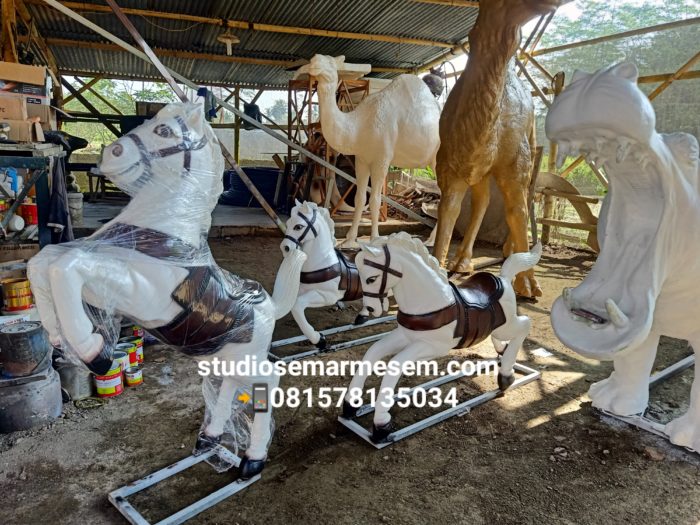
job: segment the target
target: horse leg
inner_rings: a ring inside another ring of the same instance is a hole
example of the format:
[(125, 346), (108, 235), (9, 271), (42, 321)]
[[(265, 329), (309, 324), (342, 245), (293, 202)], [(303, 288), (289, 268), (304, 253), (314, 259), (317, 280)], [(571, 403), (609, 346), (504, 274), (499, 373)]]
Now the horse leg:
[(351, 394), (358, 393), (361, 399), (366, 380), (371, 372), (371, 367), (378, 361), (397, 352), (401, 348), (409, 342), (397, 328), (370, 346), (361, 361), (365, 365), (358, 368), (349, 385), (343, 403), (343, 417), (350, 419), (354, 417), (359, 407), (353, 406), (351, 399), (358, 397)]
[(677, 445), (687, 447), (697, 452), (700, 452), (700, 356), (700, 337), (696, 336), (689, 341), (693, 348), (696, 355), (695, 370), (695, 377), (691, 388), (690, 399), (690, 403), (686, 413), (668, 423), (665, 428), (665, 432), (669, 437), (671, 442)]
[[(390, 409), (393, 405), (393, 400), (396, 386), (401, 376), (400, 371), (406, 362), (415, 362), (447, 354), (444, 348), (438, 351), (435, 345), (424, 341), (415, 341), (393, 357), (388, 364), (387, 374), (383, 377), (377, 399), (373, 421), (373, 431), (371, 439), (377, 443), (384, 441), (389, 434), (394, 430), (391, 420)], [(397, 363), (391, 367), (400, 372), (392, 374), (389, 366), (393, 363)]]
[(343, 246), (350, 248), (357, 247), (356, 237), (357, 237), (359, 226), (361, 220), (366, 198), (366, 192), (370, 175), (369, 166), (367, 163), (356, 157), (355, 165), (356, 171), (356, 192), (354, 206), (354, 212), (352, 224), (344, 242)]
[(306, 308), (317, 308), (333, 304), (333, 302), (328, 302), (317, 290), (311, 290), (298, 297), (296, 302), (291, 311), (293, 317), (304, 335), (309, 341), (320, 349), (326, 348), (326, 340), (324, 336), (316, 330), (307, 320), (304, 313)]
[[(267, 455), (267, 451), (272, 435), (272, 411), (269, 407), (266, 412), (256, 412), (253, 420), (250, 437), (250, 445), (245, 454), (240, 466), (240, 475), (241, 479), (249, 479), (262, 471)], [(258, 382), (267, 383), (269, 393), (279, 385), (279, 376), (275, 374), (270, 376), (260, 377)]]
[(484, 216), (490, 200), (490, 178), (487, 174), (478, 183), (471, 187), (471, 210), (468, 228), (458, 249), (457, 255), (452, 262), (451, 267), (452, 271), (459, 273), (469, 273), (473, 272), (473, 266), (471, 262), (473, 254), (473, 246), (483, 221)]
[(376, 163), (372, 165), (370, 174), (372, 183), (369, 203), (371, 219), (371, 240), (376, 239), (379, 235), (378, 225), (379, 219), (379, 212), (381, 204), (381, 196), (383, 187), (387, 174), (389, 166), (388, 162), (384, 160)]
[(46, 247), (38, 254), (30, 259), (28, 263), (27, 270), (28, 277), (31, 283), (32, 291), (42, 324), (48, 333), (50, 341), (53, 346), (60, 346), (61, 342), (61, 333), (52, 296), (49, 275), (49, 269), (52, 263), (60, 257), (66, 250), (56, 245), (52, 245)]
[(86, 314), (82, 302), (82, 291), (85, 284), (85, 275), (90, 276), (100, 266), (100, 262), (87, 254), (81, 254), (77, 257), (72, 253), (66, 253), (57, 259), (48, 269), (51, 294), (54, 305), (61, 305), (56, 311), (58, 321), (63, 331), (63, 335), (70, 346), (78, 355), (83, 362), (90, 363), (100, 354), (104, 341), (101, 335), (93, 332), (93, 327), (92, 323)]

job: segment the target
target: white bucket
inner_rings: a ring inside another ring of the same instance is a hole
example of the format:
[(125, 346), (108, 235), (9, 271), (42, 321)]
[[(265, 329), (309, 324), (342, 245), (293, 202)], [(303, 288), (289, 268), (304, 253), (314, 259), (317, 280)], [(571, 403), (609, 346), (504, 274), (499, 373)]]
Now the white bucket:
[(71, 223), (74, 225), (81, 225), (83, 221), (83, 193), (67, 193), (68, 206), (71, 219)]

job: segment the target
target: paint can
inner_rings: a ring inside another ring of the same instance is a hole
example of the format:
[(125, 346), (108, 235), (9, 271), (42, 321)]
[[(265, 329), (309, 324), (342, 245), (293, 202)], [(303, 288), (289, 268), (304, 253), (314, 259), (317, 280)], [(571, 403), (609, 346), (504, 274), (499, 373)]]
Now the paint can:
[(125, 379), (127, 387), (133, 387), (143, 383), (143, 378), (142, 367), (138, 366), (133, 366), (127, 369), (125, 373)]
[(121, 363), (117, 361), (113, 361), (111, 368), (105, 375), (94, 377), (98, 397), (113, 397), (123, 393), (123, 376), (121, 367)]
[(114, 360), (120, 362), (123, 372), (127, 370), (131, 365), (129, 361), (129, 357), (127, 352), (122, 350), (115, 350), (113, 356)]
[(11, 312), (29, 309), (33, 305), (34, 301), (30, 286), (29, 280), (22, 278), (12, 278), (10, 279), (5, 279), (1, 281), (2, 285), (3, 301), (4, 310)]
[(144, 329), (137, 325), (132, 326), (132, 335), (136, 337), (144, 338), (145, 333)]
[(38, 211), (36, 203), (24, 202), (19, 207), (19, 214), (24, 220), (27, 225), (34, 225), (38, 224)]
[(120, 342), (132, 344), (136, 346), (136, 354), (137, 358), (136, 363), (139, 364), (143, 364), (144, 359), (143, 348), (143, 338), (136, 336), (130, 336), (132, 337), (127, 337), (120, 339)]
[(137, 355), (137, 349), (136, 345), (130, 342), (125, 341), (123, 339), (115, 345), (115, 350), (125, 352), (128, 357), (128, 363), (126, 368), (138, 364)]

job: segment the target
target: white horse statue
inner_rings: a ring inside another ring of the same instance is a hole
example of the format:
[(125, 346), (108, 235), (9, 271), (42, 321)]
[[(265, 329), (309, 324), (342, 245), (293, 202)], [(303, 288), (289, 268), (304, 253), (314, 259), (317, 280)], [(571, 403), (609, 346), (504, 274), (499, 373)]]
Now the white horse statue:
[[(70, 243), (46, 247), (29, 262), (29, 276), (41, 319), (52, 343), (70, 351), (97, 374), (104, 374), (111, 366), (122, 315), (138, 323), (164, 343), (205, 362), (217, 358), (229, 364), (249, 356), (260, 362), (266, 360), (276, 319), (288, 314), (297, 296), (299, 276), (305, 256), (299, 249), (289, 253), (283, 262), (271, 298), (258, 282), (243, 279), (218, 267), (206, 243), (212, 212), (222, 188), (223, 160), (216, 137), (204, 118), (201, 106), (187, 103), (168, 105), (153, 118), (105, 148), (99, 170), (133, 198), (120, 214), (90, 237)], [(278, 375), (251, 377), (224, 377), (219, 393), (195, 446), (199, 451), (218, 444), (231, 413), (233, 397), (238, 387), (250, 388), (253, 382), (267, 383), (270, 389), (277, 385)], [(262, 471), (271, 434), (271, 413), (256, 412), (250, 431), (250, 445), (240, 465), (240, 476), (245, 480)]]
[[(392, 290), (399, 308), (397, 328), (372, 345), (362, 359), (372, 364), (387, 357), (398, 365), (387, 366), (387, 370), (403, 366), (403, 363), (434, 359), (446, 356), (451, 349), (470, 347), (490, 336), (500, 357), (498, 380), (499, 389), (506, 390), (514, 381), (514, 366), (518, 352), (529, 332), (531, 324), (529, 317), (517, 315), (516, 298), (511, 283), (516, 274), (533, 267), (539, 261), (542, 246), (538, 243), (530, 252), (513, 254), (504, 261), (499, 277), (485, 271), (474, 274), (460, 288), (449, 282), (446, 272), (418, 239), (414, 239), (403, 231), (364, 245), (356, 258), (363, 285), (364, 303), (370, 313), (377, 316), (389, 308), (388, 292)], [(400, 375), (388, 373), (383, 377), (376, 401), (371, 440), (378, 443), (384, 442), (394, 430), (389, 410)], [(343, 405), (343, 418), (354, 418), (359, 407), (351, 401), (353, 393), (363, 389), (367, 377), (362, 370), (352, 378)]]
[[(320, 207), (315, 203), (297, 201), (286, 224), (286, 234), (281, 244), (281, 249), (285, 255), (298, 248), (304, 251), (307, 256), (301, 271), (299, 293), (295, 304), (292, 309), (292, 314), (299, 327), (310, 342), (322, 350), (326, 348), (326, 339), (320, 332), (316, 331), (306, 318), (304, 312), (306, 308), (316, 308), (332, 305), (340, 301), (346, 302), (361, 299), (362, 295), (361, 281), (356, 266), (340, 250), (335, 248), (336, 244), (334, 223), (327, 209)], [(369, 314), (364, 305), (355, 320), (355, 324), (362, 324), (367, 321)]]

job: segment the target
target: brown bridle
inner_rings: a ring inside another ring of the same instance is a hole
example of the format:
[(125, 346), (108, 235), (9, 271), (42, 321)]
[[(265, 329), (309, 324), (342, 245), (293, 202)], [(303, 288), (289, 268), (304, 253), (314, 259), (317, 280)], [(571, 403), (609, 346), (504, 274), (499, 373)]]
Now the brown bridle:
[(388, 297), (388, 293), (386, 287), (389, 273), (400, 278), (404, 276), (402, 273), (390, 267), (391, 261), (391, 256), (387, 245), (385, 244), (383, 248), (385, 256), (385, 263), (382, 264), (367, 260), (363, 261), (365, 265), (378, 269), (382, 271), (380, 286), (378, 292), (365, 292), (363, 289), (363, 296), (373, 298), (384, 299)]
[(301, 248), (301, 243), (305, 238), (310, 231), (314, 237), (318, 237), (318, 233), (314, 225), (316, 219), (317, 213), (316, 209), (312, 209), (312, 215), (310, 219), (303, 214), (298, 210), (297, 215), (305, 222), (307, 226), (298, 238), (296, 238), (288, 234), (285, 234), (284, 238), (289, 240), (295, 244), (299, 248)]

